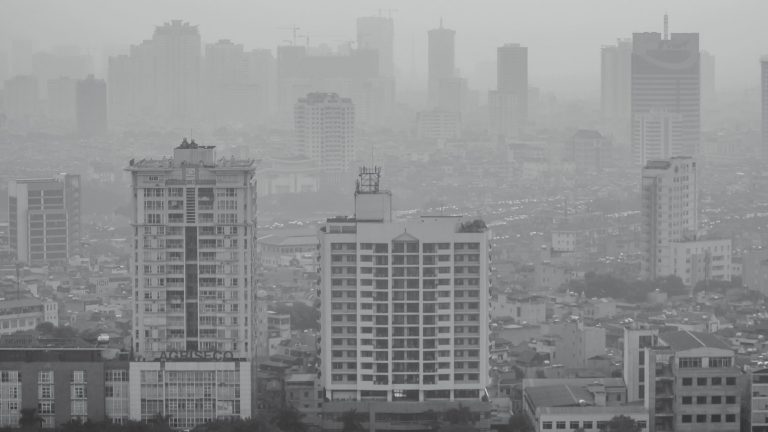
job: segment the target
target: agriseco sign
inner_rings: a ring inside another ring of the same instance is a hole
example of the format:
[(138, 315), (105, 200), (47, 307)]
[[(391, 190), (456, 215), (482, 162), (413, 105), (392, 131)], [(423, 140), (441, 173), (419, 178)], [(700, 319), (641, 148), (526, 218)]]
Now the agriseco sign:
[(161, 352), (159, 359), (161, 361), (234, 361), (234, 354), (230, 351), (169, 351), (167, 352)]

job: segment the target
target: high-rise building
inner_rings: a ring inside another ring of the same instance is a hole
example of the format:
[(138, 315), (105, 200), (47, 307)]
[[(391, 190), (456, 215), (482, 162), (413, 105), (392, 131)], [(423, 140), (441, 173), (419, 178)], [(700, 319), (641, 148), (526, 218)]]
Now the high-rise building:
[(203, 72), (203, 88), (206, 102), (205, 113), (206, 120), (216, 122), (213, 124), (251, 124), (258, 120), (261, 93), (265, 90), (249, 80), (249, 60), (241, 44), (235, 44), (228, 40), (221, 40), (215, 43), (206, 45)]
[(672, 254), (671, 243), (695, 239), (698, 227), (698, 185), (695, 159), (688, 157), (676, 157), (668, 160), (648, 162), (643, 169), (641, 186), (642, 246), (643, 253), (642, 270), (646, 277), (653, 278), (672, 274)]
[(443, 28), (441, 19), (440, 28), (428, 30), (428, 108), (436, 107), (439, 101), (439, 94), (440, 80), (455, 77), (455, 31), (450, 29)]
[(354, 408), (361, 413), (374, 413), (365, 422), (375, 421), (377, 429), (389, 430), (388, 423), (404, 425), (407, 418), (415, 429), (423, 426), (411, 406), (419, 402), (419, 413), (443, 411), (460, 403), (474, 411), (483, 409), (485, 388), (488, 383), (489, 309), (488, 303), (489, 263), (489, 232), (482, 221), (464, 222), (457, 216), (428, 216), (406, 221), (392, 221), (391, 192), (380, 189), (380, 168), (362, 168), (357, 185), (354, 217), (329, 218), (320, 231), (321, 377), (327, 402), (323, 403), (324, 430), (340, 430), (341, 423), (330, 419)]
[(76, 119), (76, 98), (77, 82), (75, 79), (64, 77), (60, 77), (47, 80), (47, 114), (52, 123), (60, 130), (66, 133), (71, 133), (75, 129)]
[(183, 123), (189, 126), (197, 113), (196, 109), (199, 105), (199, 95), (201, 60), (201, 41), (198, 28), (180, 20), (174, 20), (155, 28), (152, 41), (155, 63), (155, 89), (157, 96), (156, 103), (160, 118)]
[(10, 181), (8, 186), (9, 202), (9, 227), (11, 252), (16, 260), (30, 264), (48, 264), (66, 265), (69, 259), (78, 251), (81, 238), (81, 201), (80, 176), (73, 174), (61, 174), (53, 178), (39, 179), (22, 179)]
[(375, 16), (370, 17), (363, 17), (357, 18), (357, 47), (360, 49), (372, 49), (378, 51), (379, 63), (379, 75), (386, 77), (394, 77), (394, 28), (392, 17)]
[(703, 107), (710, 107), (715, 102), (716, 96), (716, 57), (712, 54), (705, 50), (701, 50), (700, 55), (701, 85), (701, 102)]
[[(665, 159), (676, 156), (697, 156), (700, 139), (700, 80), (699, 37), (698, 33), (673, 33), (669, 39), (658, 33), (634, 33), (633, 38), (631, 69), (631, 131), (633, 163), (640, 166), (651, 160)], [(666, 122), (656, 122), (653, 124), (664, 124), (664, 128), (650, 129), (646, 121), (649, 113), (660, 113), (679, 116), (678, 120)], [(667, 135), (667, 140), (659, 140), (657, 136), (662, 133)]]
[(751, 398), (750, 403), (751, 423), (751, 432), (761, 432), (768, 431), (768, 369), (763, 368), (753, 371), (750, 375), (750, 390)]
[(507, 44), (497, 49), (497, 89), (489, 93), (490, 124), (492, 133), (498, 137), (510, 137), (518, 135), (525, 124), (528, 116), (528, 49), (517, 44)]
[(618, 39), (616, 45), (603, 46), (601, 50), (601, 110), (605, 129), (613, 134), (615, 140), (625, 148), (629, 147), (631, 87), (632, 39)]
[(6, 80), (3, 87), (3, 93), (4, 111), (9, 121), (15, 124), (26, 125), (33, 121), (39, 113), (40, 98), (37, 77), (30, 75), (19, 75)]
[(100, 79), (95, 79), (93, 75), (89, 75), (86, 79), (77, 81), (76, 98), (76, 107), (77, 129), (79, 135), (88, 137), (102, 135), (106, 133), (107, 127), (107, 87), (105, 81)]
[(731, 265), (732, 255), (730, 239), (706, 238), (698, 233), (698, 195), (696, 167), (695, 159), (688, 157), (675, 157), (668, 160), (648, 162), (643, 169), (641, 187), (642, 245), (643, 259), (641, 265), (641, 270), (644, 277), (651, 279), (668, 276), (678, 276), (686, 286), (694, 286), (699, 282), (709, 280), (718, 280), (727, 281), (731, 279)]
[(761, 57), (761, 103), (762, 113), (761, 120), (762, 136), (761, 155), (764, 159), (768, 159), (768, 56)]
[[(203, 146), (184, 140), (174, 151), (173, 158), (132, 160), (126, 169), (132, 176), (134, 250), (132, 266), (134, 310), (132, 351), (139, 360), (130, 364), (131, 394), (130, 419), (145, 422), (159, 413), (169, 417), (170, 426), (187, 430), (216, 418), (251, 417), (251, 362), (256, 356), (256, 295), (255, 288), (256, 198), (255, 169), (253, 160), (217, 159), (214, 146)], [(172, 387), (174, 391), (156, 392), (157, 382)], [(188, 403), (187, 392), (194, 392), (196, 403)]]
[(173, 159), (132, 161), (127, 170), (132, 174), (134, 242), (135, 253), (134, 261), (135, 299), (138, 310), (133, 323), (136, 331), (133, 352), (142, 359), (153, 360), (170, 351), (231, 352), (236, 358), (251, 359), (254, 350), (251, 330), (254, 295), (255, 229), (255, 186), (253, 160), (216, 159), (214, 146), (202, 146), (186, 140), (174, 150)]
[(297, 142), (300, 148), (308, 158), (312, 160), (324, 171), (328, 173), (344, 173), (350, 171), (355, 155), (355, 106), (350, 98), (343, 98), (334, 93), (309, 93), (295, 104), (294, 113), (294, 124)]

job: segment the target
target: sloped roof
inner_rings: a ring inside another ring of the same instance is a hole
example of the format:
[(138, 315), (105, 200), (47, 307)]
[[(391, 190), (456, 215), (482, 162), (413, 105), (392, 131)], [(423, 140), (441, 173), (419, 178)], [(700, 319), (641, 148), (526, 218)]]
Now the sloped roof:
[(698, 348), (713, 348), (731, 350), (732, 348), (724, 341), (718, 337), (712, 334), (688, 331), (674, 331), (661, 334), (659, 338), (668, 345), (673, 351), (680, 351)]

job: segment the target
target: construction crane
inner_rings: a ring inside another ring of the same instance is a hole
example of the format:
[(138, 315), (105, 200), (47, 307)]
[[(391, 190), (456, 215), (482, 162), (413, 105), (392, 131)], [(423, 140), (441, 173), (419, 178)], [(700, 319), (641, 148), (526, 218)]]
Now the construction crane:
[(291, 27), (281, 27), (277, 29), (280, 30), (291, 30), (292, 34), (292, 45), (296, 46), (297, 38), (297, 33), (300, 29), (298, 26), (294, 25)]

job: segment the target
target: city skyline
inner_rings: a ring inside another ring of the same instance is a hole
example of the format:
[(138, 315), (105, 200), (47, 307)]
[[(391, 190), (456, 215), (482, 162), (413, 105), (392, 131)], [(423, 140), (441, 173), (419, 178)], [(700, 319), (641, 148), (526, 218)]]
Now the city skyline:
[[(106, 33), (101, 46), (93, 46), (84, 34), (68, 31), (65, 38), (39, 40), (40, 49), (61, 45), (81, 45), (105, 64), (107, 55), (125, 53), (129, 45), (139, 43), (157, 24), (174, 19), (181, 19), (200, 26), (206, 44), (225, 38), (244, 44), (248, 49), (271, 48), (291, 42), (293, 25), (300, 28), (298, 42), (303, 44), (308, 35), (312, 44), (325, 43), (333, 47), (347, 40), (355, 40), (355, 20), (359, 17), (393, 14), (394, 23), (396, 68), (400, 71), (398, 77), (410, 87), (417, 86), (426, 75), (426, 30), (437, 26), (442, 15), (446, 26), (457, 30), (457, 66), (473, 81), (480, 81), (475, 69), (477, 65), (494, 59), (494, 48), (512, 40), (530, 47), (531, 80), (533, 85), (571, 97), (594, 97), (599, 88), (599, 47), (630, 36), (634, 31), (662, 31), (661, 15), (669, 13), (671, 32), (698, 32), (702, 34), (701, 48), (711, 52), (718, 60), (717, 87), (719, 91), (737, 91), (759, 85), (759, 77), (750, 69), (768, 49), (742, 43), (720, 25), (732, 14), (739, 17), (740, 29), (756, 35), (766, 31), (757, 18), (760, 14), (743, 12), (768, 7), (763, 3), (750, 0), (734, 4), (726, 10), (720, 10), (715, 2), (679, 2), (669, 4), (660, 1), (619, 7), (612, 4), (603, 12), (614, 17), (608, 22), (589, 7), (568, 6), (568, 11), (553, 17), (545, 7), (532, 3), (521, 9), (525, 14), (513, 28), (505, 27), (491, 11), (502, 5), (493, 2), (477, 11), (488, 24), (478, 28), (466, 20), (457, 5), (436, 3), (432, 8), (410, 10), (403, 3), (395, 3), (389, 8), (379, 4), (369, 6), (356, 3), (350, 7), (307, 10), (303, 19), (280, 19), (289, 12), (271, 7), (268, 14), (255, 15), (264, 25), (246, 25), (244, 21), (224, 24), (211, 18), (205, 3), (184, 4), (186, 8), (174, 8), (172, 2), (159, 6), (151, 16), (144, 7), (123, 11), (126, 19)], [(40, 35), (61, 25), (42, 16), (31, 15), (21, 2), (10, 2), (11, 11), (25, 17), (26, 27), (20, 28), (13, 22), (3, 23), (4, 33), (0, 33), (0, 51), (16, 40), (35, 39), (35, 31)], [(100, 13), (100, 3), (84, 1), (76, 4), (84, 8), (77, 15), (74, 9), (62, 12), (84, 29), (98, 30), (97, 23), (86, 21), (84, 12)], [(561, 40), (558, 47), (550, 36), (559, 26), (575, 33)], [(564, 87), (557, 72), (567, 66), (574, 86)], [(575, 28), (559, 17), (576, 16), (583, 25)], [(224, 4), (225, 8), (244, 7), (240, 2)], [(695, 3), (697, 14), (685, 14)], [(36, 1), (47, 5), (55, 9), (57, 5)], [(331, 9), (345, 12), (328, 14)]]

